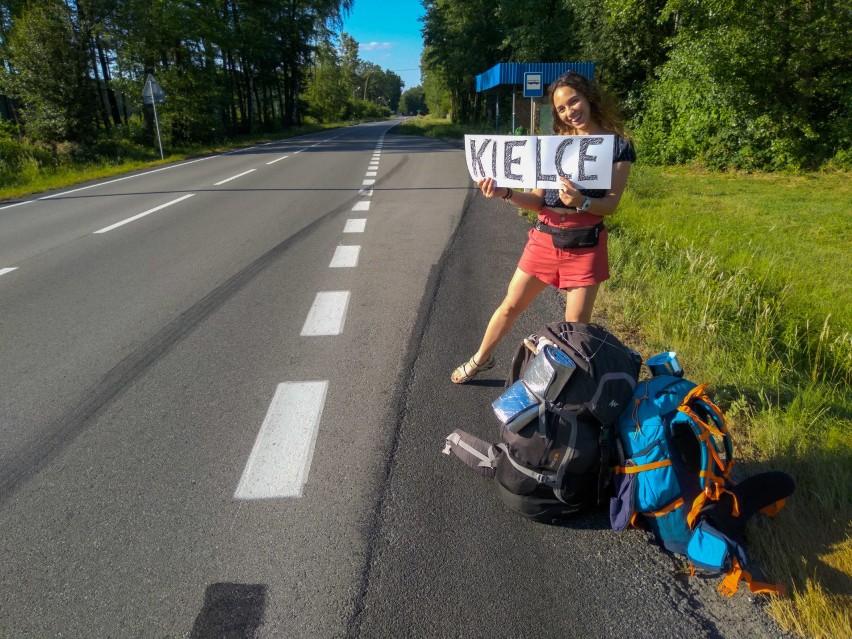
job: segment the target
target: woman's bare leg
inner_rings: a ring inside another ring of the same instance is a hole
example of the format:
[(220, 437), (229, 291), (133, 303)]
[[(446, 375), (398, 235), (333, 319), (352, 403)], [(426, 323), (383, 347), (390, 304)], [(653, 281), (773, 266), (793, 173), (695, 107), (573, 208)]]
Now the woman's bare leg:
[(566, 298), (565, 321), (570, 322), (590, 323), (593, 309), (600, 284), (595, 285), (584, 287), (578, 287), (566, 289)]
[(491, 317), (478, 351), (474, 355), (475, 362), (481, 364), (487, 360), (503, 337), (507, 334), (514, 324), (517, 318), (542, 291), (550, 285), (520, 270), (516, 269), (508, 287), (507, 295)]

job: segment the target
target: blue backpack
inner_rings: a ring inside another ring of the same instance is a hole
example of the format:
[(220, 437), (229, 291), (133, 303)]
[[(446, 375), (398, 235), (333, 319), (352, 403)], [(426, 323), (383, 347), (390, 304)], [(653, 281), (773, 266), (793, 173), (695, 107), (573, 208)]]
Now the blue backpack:
[(729, 489), (734, 485), (729, 475), (734, 462), (732, 441), (722, 411), (706, 394), (706, 384), (698, 385), (679, 376), (682, 372), (676, 368), (637, 383), (631, 403), (616, 422), (616, 453), (619, 461), (615, 469), (615, 497), (611, 498), (610, 513), (612, 528), (617, 531), (645, 524), (668, 551), (688, 556), (693, 574), (696, 568), (727, 575), (718, 588), (725, 596), (732, 596), (737, 590), (739, 580), (745, 581), (752, 592), (780, 593), (780, 587), (754, 581), (746, 570), (747, 562), (743, 545), (711, 526), (702, 516), (702, 508), (729, 492), (733, 499), (733, 516), (739, 515), (736, 497)]

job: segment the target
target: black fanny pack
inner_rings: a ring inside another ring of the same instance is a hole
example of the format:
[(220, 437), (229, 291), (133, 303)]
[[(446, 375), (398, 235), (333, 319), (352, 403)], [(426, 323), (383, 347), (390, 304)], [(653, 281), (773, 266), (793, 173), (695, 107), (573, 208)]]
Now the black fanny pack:
[(551, 235), (552, 241), (555, 248), (561, 249), (594, 247), (598, 245), (600, 232), (606, 229), (602, 221), (594, 226), (569, 228), (549, 226), (537, 220), (534, 225), (534, 229)]

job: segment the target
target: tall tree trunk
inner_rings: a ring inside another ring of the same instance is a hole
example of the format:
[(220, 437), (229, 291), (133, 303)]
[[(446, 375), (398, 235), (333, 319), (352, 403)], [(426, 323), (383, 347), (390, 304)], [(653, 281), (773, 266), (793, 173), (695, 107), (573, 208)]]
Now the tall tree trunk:
[(94, 77), (97, 96), (98, 110), (100, 117), (105, 129), (109, 131), (111, 127), (108, 110), (108, 104), (105, 93), (105, 89), (99, 73), (94, 40), (89, 34), (86, 38), (87, 47), (91, 61), (91, 67)]
[(285, 116), (285, 107), (284, 92), (282, 87), (280, 73), (276, 77), (276, 85), (278, 104), (278, 115), (280, 119), (282, 127), (286, 127)]
[(255, 129), (255, 116), (256, 100), (253, 73), (249, 72), (248, 77), (248, 130), (249, 134), (253, 133)]
[(116, 126), (120, 126), (122, 122), (114, 89), (113, 89), (107, 60), (105, 52), (101, 44), (99, 36), (95, 36), (95, 43), (100, 60), (102, 75), (105, 85), (109, 107), (112, 115), (113, 121)]
[(227, 104), (226, 108), (228, 116), (228, 129), (229, 133), (235, 132), (238, 126), (238, 121), (236, 91), (236, 73), (234, 68), (232, 52), (229, 50), (223, 52), (224, 69), (225, 77), (225, 92)]

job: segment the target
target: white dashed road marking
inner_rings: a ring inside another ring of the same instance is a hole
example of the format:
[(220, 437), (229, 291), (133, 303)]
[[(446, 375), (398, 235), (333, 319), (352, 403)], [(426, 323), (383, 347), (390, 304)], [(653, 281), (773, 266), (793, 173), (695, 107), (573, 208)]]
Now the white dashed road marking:
[(221, 181), (214, 184), (214, 186), (218, 186), (243, 176), (252, 173), (258, 169), (251, 169), (244, 172), (226, 179)]
[(0, 276), (18, 269), (16, 268), (18, 267), (9, 267), (7, 268), (0, 268)]
[(368, 221), (364, 218), (355, 218), (351, 219), (348, 219), (344, 228), (343, 233), (362, 233), (365, 231), (366, 221)]
[(352, 268), (357, 266), (358, 259), (361, 246), (352, 246), (338, 245), (329, 265), (330, 268)]
[(193, 196), (195, 194), (188, 194), (181, 197), (124, 220), (94, 232), (96, 234), (100, 234), (105, 233), (128, 223), (177, 203)]
[(172, 169), (220, 157), (220, 155), (215, 155), (165, 167), (112, 180), (104, 182), (100, 182), (68, 191), (38, 198), (38, 200), (44, 200), (63, 196), (88, 189), (111, 184)]
[(338, 335), (342, 333), (350, 295), (350, 291), (325, 291), (318, 292), (301, 331), (300, 336), (317, 336)]
[(277, 388), (233, 498), (246, 500), (255, 499), (301, 497), (309, 471), (328, 387), (328, 381), (282, 382)]
[[(255, 499), (301, 497), (308, 476), (329, 383), (328, 381), (288, 382), (279, 384), (234, 495), (235, 499)], [(351, 294), (350, 291), (320, 291), (316, 296), (301, 331), (301, 337), (342, 335)], [(328, 268), (355, 268), (358, 264), (361, 246), (338, 245)], [(346, 221), (343, 233), (364, 233), (366, 226), (366, 218), (353, 218)], [(372, 178), (377, 177), (382, 141), (380, 137), (365, 177)], [(364, 179), (359, 193), (361, 197), (372, 198), (375, 179)], [(371, 202), (368, 198), (355, 202), (351, 211), (369, 212)], [(283, 156), (266, 163), (273, 164), (288, 157)], [(216, 184), (222, 184), (252, 171), (247, 172)], [(307, 147), (293, 153), (298, 153), (312, 147)]]
[(287, 158), (290, 156), (288, 155), (286, 155), (266, 163), (267, 165), (271, 165), (277, 162)]

